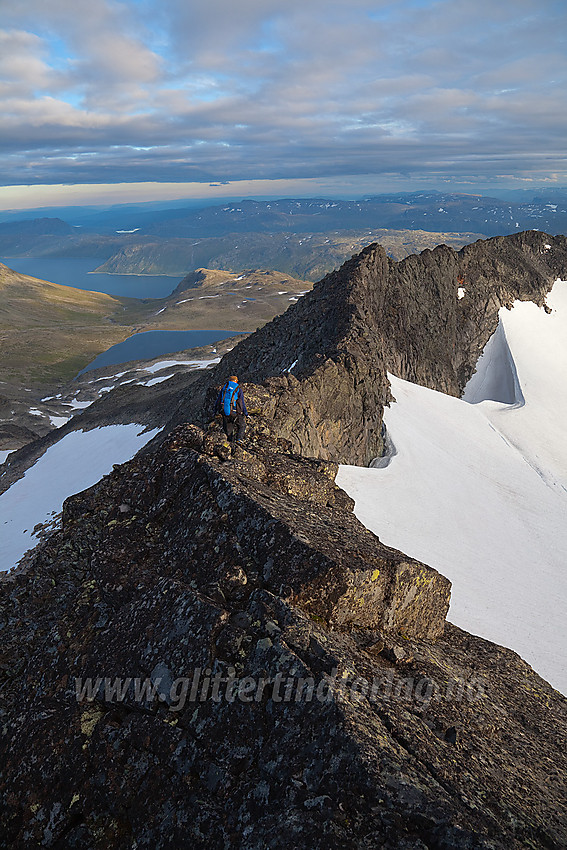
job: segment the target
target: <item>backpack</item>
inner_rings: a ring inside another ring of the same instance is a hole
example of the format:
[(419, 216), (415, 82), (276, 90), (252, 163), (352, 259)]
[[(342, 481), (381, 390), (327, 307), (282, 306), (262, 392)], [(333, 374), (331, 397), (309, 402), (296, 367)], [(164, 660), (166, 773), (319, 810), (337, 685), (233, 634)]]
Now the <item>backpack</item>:
[(237, 383), (230, 381), (229, 380), (223, 389), (221, 399), (222, 411), (228, 416), (236, 411), (236, 405), (239, 387)]

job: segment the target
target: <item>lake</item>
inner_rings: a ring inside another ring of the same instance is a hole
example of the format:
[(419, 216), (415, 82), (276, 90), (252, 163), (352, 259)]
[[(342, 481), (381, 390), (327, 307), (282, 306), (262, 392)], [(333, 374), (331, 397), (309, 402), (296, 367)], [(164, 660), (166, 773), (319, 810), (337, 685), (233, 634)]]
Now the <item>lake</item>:
[(160, 356), (177, 352), (190, 348), (213, 344), (222, 340), (239, 334), (233, 331), (198, 330), (184, 331), (165, 331), (155, 330), (135, 334), (124, 341), (111, 347), (96, 357), (79, 375), (91, 370), (139, 359), (149, 360)]
[(80, 289), (127, 297), (144, 298), (163, 298), (170, 294), (180, 281), (181, 277), (162, 276), (94, 274), (88, 274), (104, 262), (103, 258), (7, 258), (0, 261), (13, 270), (30, 276), (55, 283)]
[[(170, 294), (180, 281), (181, 277), (128, 275), (88, 274), (104, 261), (100, 258), (7, 258), (0, 261), (17, 272), (55, 283), (80, 289), (127, 297), (146, 298), (163, 298)], [(151, 359), (190, 348), (213, 344), (229, 337), (239, 335), (233, 331), (198, 330), (180, 331), (161, 331), (157, 330), (135, 334), (124, 341), (113, 346), (95, 358), (80, 374), (93, 369), (118, 364), (132, 360)]]

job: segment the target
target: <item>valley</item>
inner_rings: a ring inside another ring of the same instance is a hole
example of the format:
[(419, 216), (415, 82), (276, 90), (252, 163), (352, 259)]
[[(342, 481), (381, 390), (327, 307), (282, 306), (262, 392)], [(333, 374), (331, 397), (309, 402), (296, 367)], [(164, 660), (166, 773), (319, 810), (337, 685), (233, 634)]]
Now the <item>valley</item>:
[(75, 289), (27, 277), (0, 264), (0, 293), (2, 308), (0, 315), (0, 380), (8, 385), (46, 392), (62, 381), (69, 381), (101, 352), (135, 333), (150, 330), (212, 330), (248, 332), (270, 320), (310, 289), (310, 284), (276, 272), (250, 271), (240, 275), (212, 270), (202, 270), (181, 282), (172, 294), (162, 299), (134, 299)]

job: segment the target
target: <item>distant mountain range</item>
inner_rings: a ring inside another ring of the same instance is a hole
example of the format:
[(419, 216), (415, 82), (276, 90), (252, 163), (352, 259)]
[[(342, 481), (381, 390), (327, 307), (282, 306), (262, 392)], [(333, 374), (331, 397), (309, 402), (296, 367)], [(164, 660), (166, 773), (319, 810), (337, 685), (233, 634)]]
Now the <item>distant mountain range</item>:
[(222, 235), (233, 232), (271, 232), (320, 233), (335, 230), (367, 228), (378, 228), (394, 230), (426, 230), (432, 232), (477, 232), (486, 236), (503, 235), (527, 229), (538, 229), (550, 232), (567, 227), (567, 197), (560, 203), (539, 202), (515, 203), (475, 195), (455, 194), (442, 194), (434, 192), (375, 196), (357, 201), (306, 199), (267, 201), (246, 200), (199, 210), (177, 211), (169, 218), (140, 229), (140, 233), (168, 237), (192, 237)]
[(378, 242), (384, 246), (392, 258), (399, 259), (443, 242), (456, 249), (479, 238), (479, 234), (430, 233), (422, 231), (396, 231), (366, 228), (362, 230), (342, 230), (305, 233), (276, 232), (272, 233), (252, 232), (196, 239), (176, 237), (170, 239), (154, 237), (140, 238), (123, 247), (96, 270), (113, 274), (157, 274), (180, 275), (203, 266), (218, 269), (229, 269), (236, 273), (249, 268), (268, 268), (306, 280), (315, 281), (336, 268), (369, 243)]
[(478, 238), (536, 229), (554, 234), (567, 232), (567, 191), (555, 191), (513, 201), (476, 195), (427, 192), (379, 195), (357, 200), (336, 200), (323, 198), (231, 201), (215, 206), (147, 210), (144, 206), (130, 206), (82, 216), (70, 215), (70, 222), (50, 217), (26, 220), (11, 220), (0, 224), (0, 255), (4, 257), (92, 257), (101, 259), (100, 272), (183, 275), (200, 267), (229, 269), (235, 273), (247, 268), (271, 268), (311, 281), (327, 273), (370, 242), (380, 241), (394, 260), (443, 242), (457, 248)]

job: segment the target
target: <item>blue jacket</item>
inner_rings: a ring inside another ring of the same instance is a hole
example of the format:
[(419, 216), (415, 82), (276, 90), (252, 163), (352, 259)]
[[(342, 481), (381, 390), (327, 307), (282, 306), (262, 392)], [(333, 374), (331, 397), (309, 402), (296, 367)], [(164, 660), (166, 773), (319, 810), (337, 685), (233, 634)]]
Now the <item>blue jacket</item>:
[[(247, 416), (247, 410), (242, 390), (239, 384), (236, 393), (236, 413)], [(224, 391), (229, 382), (227, 381), (220, 390), (215, 405), (215, 413), (219, 412), (223, 413), (223, 407), (222, 400)]]

